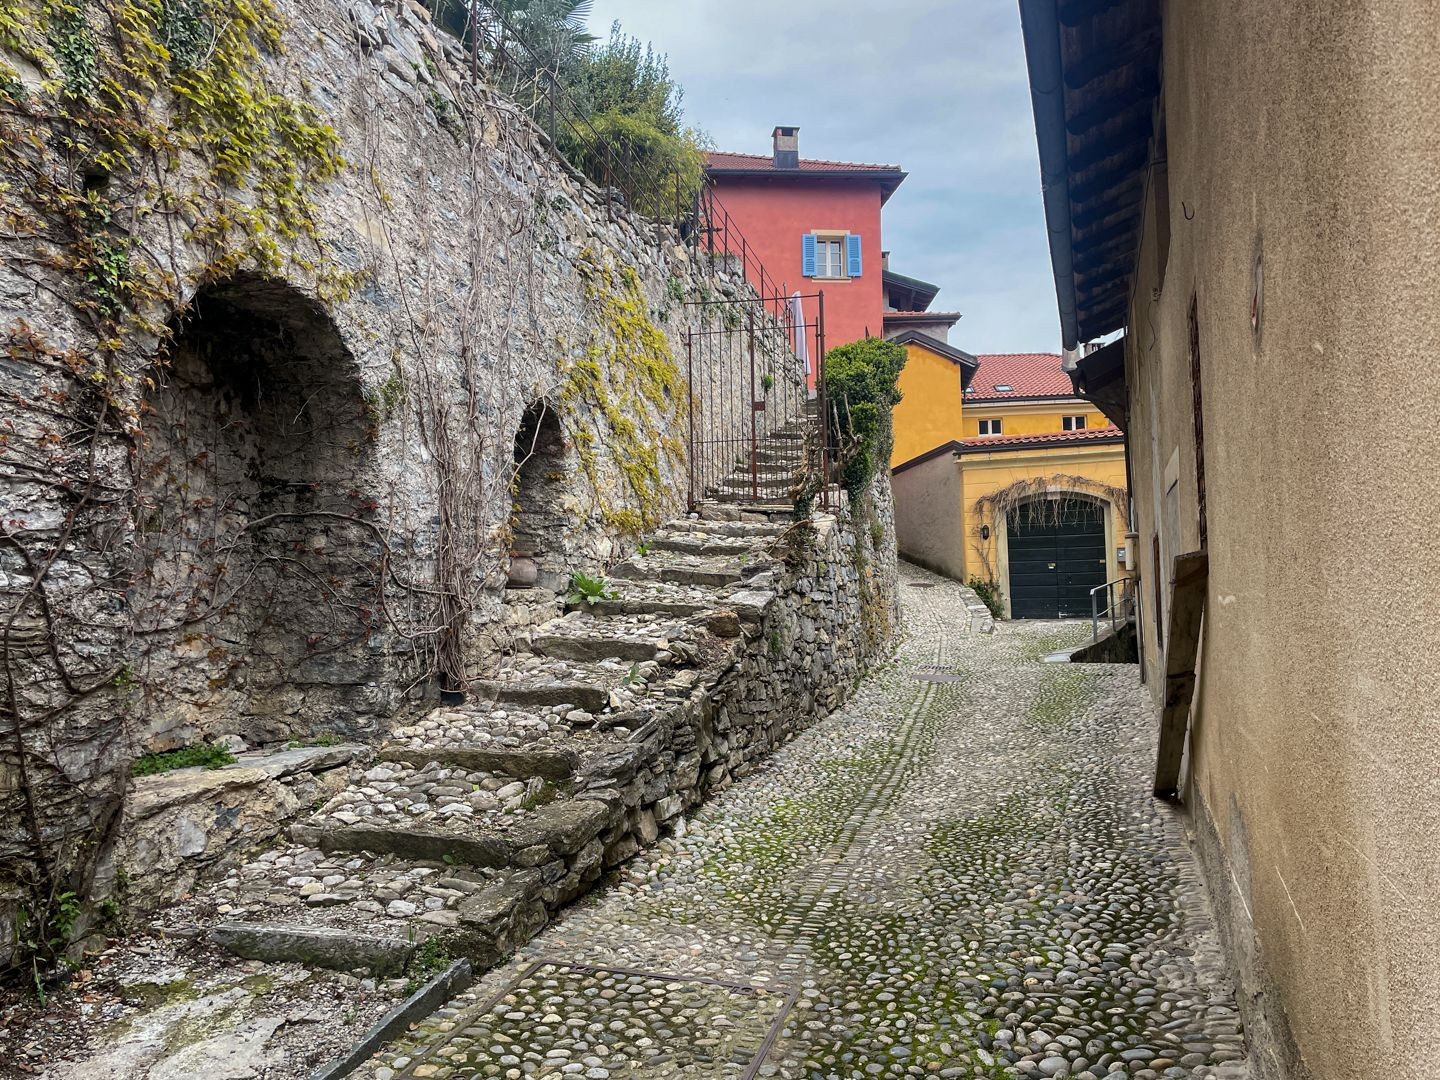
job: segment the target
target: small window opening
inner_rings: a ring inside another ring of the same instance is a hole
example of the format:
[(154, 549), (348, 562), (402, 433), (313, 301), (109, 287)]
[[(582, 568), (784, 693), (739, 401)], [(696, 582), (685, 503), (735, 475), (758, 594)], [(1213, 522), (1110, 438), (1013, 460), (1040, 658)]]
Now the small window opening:
[(1009, 384), (996, 384), (993, 389), (997, 392), (1004, 393), (1013, 392), (1013, 386)]
[(978, 421), (979, 425), (979, 434), (982, 436), (1003, 434), (1003, 419), (982, 419)]
[(1062, 420), (1062, 429), (1065, 431), (1081, 431), (1086, 430), (1087, 424), (1087, 418), (1083, 415), (1075, 416), (1064, 416)]

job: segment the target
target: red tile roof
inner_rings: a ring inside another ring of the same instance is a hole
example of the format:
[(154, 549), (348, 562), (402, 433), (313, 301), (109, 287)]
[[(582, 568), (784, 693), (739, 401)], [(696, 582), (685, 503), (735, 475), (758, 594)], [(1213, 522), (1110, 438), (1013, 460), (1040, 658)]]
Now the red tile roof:
[[(965, 401), (1003, 400), (1045, 397), (1076, 397), (1069, 375), (1062, 370), (1062, 356), (1053, 353), (979, 354), (980, 366)], [(1010, 391), (997, 391), (996, 386), (1012, 386)]]
[(959, 441), (957, 452), (963, 453), (1040, 446), (1062, 445), (1080, 442), (1098, 442), (1123, 441), (1124, 432), (1112, 425), (1099, 428), (1091, 428), (1075, 431), (1065, 431), (1018, 435), (1000, 435), (972, 437)]
[[(773, 155), (761, 155), (725, 152), (706, 152), (706, 164), (709, 169), (766, 172), (795, 173), (796, 169), (775, 169)], [(899, 165), (842, 162), (813, 159), (800, 159), (798, 166), (799, 172), (843, 172), (870, 171), (898, 173), (902, 171)]]

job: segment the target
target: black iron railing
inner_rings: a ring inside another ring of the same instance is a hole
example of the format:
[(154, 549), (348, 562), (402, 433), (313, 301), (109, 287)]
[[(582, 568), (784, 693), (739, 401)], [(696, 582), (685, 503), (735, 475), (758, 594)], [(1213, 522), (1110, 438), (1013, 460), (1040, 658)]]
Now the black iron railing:
[(694, 508), (705, 502), (778, 506), (812, 499), (828, 507), (831, 495), (828, 463), (831, 457), (823, 376), (825, 341), (823, 292), (696, 302), (690, 306), (698, 313), (699, 328), (686, 333), (686, 365), (692, 396), (688, 435), (690, 505)]

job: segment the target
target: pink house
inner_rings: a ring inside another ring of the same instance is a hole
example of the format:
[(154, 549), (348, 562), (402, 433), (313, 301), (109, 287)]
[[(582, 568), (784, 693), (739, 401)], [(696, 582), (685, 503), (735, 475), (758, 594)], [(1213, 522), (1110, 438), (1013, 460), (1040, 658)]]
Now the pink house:
[[(717, 198), (744, 235), (746, 245), (770, 276), (764, 288), (786, 294), (824, 292), (828, 348), (883, 332), (885, 307), (881, 227), (882, 207), (907, 175), (897, 166), (810, 160), (799, 157), (797, 127), (774, 128), (772, 156), (714, 152), (707, 155), (707, 171)], [(759, 289), (752, 267), (746, 271)]]

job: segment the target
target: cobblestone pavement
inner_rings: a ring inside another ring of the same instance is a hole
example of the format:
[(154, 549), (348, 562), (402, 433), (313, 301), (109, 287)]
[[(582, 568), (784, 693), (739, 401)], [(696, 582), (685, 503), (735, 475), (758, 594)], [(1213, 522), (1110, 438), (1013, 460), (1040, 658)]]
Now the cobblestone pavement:
[(1151, 708), (1130, 667), (1044, 663), (1045, 654), (1084, 639), (1088, 624), (1000, 624), (994, 636), (971, 634), (964, 591), (941, 578), (903, 568), (907, 637), (894, 664), (864, 682), (845, 709), (806, 732), (526, 946), (513, 963), (498, 969), (366, 1068), (370, 1077), (584, 1077), (1036, 1077), (1244, 1079), (1248, 1075), (1237, 1013), (1180, 821), (1146, 793), (1153, 750)]

